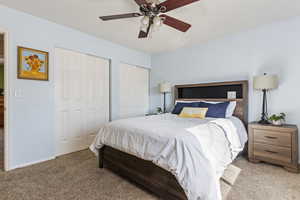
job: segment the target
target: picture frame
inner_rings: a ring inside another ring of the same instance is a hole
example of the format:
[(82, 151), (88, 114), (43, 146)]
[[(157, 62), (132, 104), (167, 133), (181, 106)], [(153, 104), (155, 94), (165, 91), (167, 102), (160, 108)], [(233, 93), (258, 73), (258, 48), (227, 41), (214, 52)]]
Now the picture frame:
[(38, 80), (43, 81), (49, 81), (49, 53), (45, 51), (37, 50), (35, 49), (18, 46), (18, 74), (17, 72), (18, 79)]

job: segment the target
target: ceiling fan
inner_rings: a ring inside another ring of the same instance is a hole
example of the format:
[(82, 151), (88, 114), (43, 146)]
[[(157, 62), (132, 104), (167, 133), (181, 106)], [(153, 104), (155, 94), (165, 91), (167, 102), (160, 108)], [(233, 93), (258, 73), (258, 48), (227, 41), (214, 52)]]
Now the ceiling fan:
[(196, 2), (200, 0), (167, 0), (161, 3), (159, 0), (134, 0), (140, 8), (140, 13), (132, 13), (116, 15), (98, 17), (104, 21), (120, 19), (127, 18), (131, 18), (143, 16), (141, 21), (141, 25), (140, 32), (138, 38), (147, 38), (151, 32), (156, 30), (163, 24), (167, 25), (180, 31), (185, 32), (191, 27), (191, 25), (182, 21), (164, 14), (170, 11), (187, 5)]

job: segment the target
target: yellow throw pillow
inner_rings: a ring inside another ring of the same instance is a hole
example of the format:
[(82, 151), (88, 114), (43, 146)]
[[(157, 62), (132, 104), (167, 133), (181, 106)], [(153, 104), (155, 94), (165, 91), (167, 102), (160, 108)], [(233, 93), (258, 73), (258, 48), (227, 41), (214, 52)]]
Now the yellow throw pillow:
[(184, 107), (181, 112), (179, 116), (179, 117), (186, 118), (196, 118), (205, 119), (206, 113), (208, 110), (208, 108), (189, 107)]

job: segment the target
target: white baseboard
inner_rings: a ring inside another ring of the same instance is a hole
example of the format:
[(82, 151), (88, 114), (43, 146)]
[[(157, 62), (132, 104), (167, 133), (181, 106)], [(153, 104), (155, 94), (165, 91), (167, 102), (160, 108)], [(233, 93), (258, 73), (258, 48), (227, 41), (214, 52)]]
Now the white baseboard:
[(43, 162), (52, 160), (56, 158), (57, 157), (49, 157), (51, 158), (43, 159), (36, 161), (26, 163), (14, 166), (9, 168), (7, 171), (10, 171), (15, 169), (27, 167), (35, 164), (41, 163)]

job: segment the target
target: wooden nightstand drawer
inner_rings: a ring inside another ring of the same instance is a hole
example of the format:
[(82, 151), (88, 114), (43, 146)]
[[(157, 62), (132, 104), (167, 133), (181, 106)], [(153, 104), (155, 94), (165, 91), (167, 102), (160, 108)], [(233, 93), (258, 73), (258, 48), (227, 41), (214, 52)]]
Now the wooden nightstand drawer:
[(254, 135), (254, 142), (262, 143), (266, 144), (275, 145), (286, 147), (291, 147), (292, 145), (292, 137), (290, 133), (287, 133), (283, 134), (280, 132), (268, 131), (266, 130), (254, 129), (253, 133)]
[(261, 159), (262, 158), (268, 158), (273, 160), (282, 161), (280, 162), (290, 163), (292, 160), (292, 153), (291, 148), (288, 148), (275, 146), (264, 144), (254, 143), (254, 157), (258, 157), (257, 156)]

